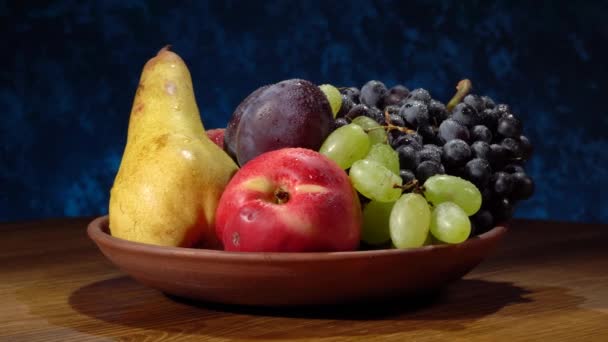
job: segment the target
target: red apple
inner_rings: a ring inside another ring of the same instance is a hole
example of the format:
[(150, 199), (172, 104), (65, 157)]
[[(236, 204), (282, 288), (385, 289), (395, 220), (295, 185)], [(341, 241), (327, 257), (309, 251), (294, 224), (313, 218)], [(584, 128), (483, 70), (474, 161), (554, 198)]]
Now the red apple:
[(233, 177), (222, 194), (216, 213), (216, 232), (226, 251), (286, 252), (339, 251), (357, 250), (359, 244), (362, 221), (362, 214), (358, 197), (346, 173), (334, 162), (318, 152), (302, 148), (285, 148), (261, 154), (245, 164)]
[(222, 149), (224, 149), (224, 135), (225, 129), (223, 128), (218, 128), (214, 129), (211, 129), (206, 131), (207, 136), (218, 146)]

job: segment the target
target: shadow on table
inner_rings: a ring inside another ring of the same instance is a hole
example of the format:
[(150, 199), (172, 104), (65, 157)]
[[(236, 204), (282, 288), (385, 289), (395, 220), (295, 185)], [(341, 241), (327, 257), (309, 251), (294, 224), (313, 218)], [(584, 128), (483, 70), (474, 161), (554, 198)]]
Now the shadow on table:
[[(278, 308), (230, 305), (208, 302), (195, 301), (170, 295), (165, 295), (174, 301), (201, 309), (212, 310), (225, 313), (250, 315), (255, 316), (300, 318), (309, 319), (342, 320), (351, 320), (355, 321), (372, 320), (420, 318), (426, 320), (475, 319), (495, 312), (508, 304), (530, 302), (523, 296), (530, 292), (505, 282), (493, 282), (482, 280), (468, 279), (461, 280), (444, 290), (425, 293), (416, 296), (397, 298), (381, 301), (370, 301), (348, 304), (325, 306), (282, 307)], [(483, 305), (472, 306), (473, 295), (477, 297), (477, 302), (483, 302)], [(487, 302), (489, 298), (496, 295), (500, 296)]]
[[(531, 302), (526, 296), (530, 292), (510, 283), (472, 279), (460, 280), (441, 292), (413, 298), (403, 298), (384, 303), (374, 303), (326, 307), (284, 308), (279, 309), (235, 306), (197, 302), (166, 296), (156, 291), (146, 288), (127, 277), (118, 277), (90, 284), (76, 290), (69, 296), (69, 303), (73, 309), (82, 314), (110, 324), (172, 333), (257, 339), (296, 338), (305, 338), (331, 336), (354, 336), (387, 334), (420, 329), (447, 331), (464, 329), (466, 325), (510, 305)], [(86, 332), (96, 334), (95, 330)]]

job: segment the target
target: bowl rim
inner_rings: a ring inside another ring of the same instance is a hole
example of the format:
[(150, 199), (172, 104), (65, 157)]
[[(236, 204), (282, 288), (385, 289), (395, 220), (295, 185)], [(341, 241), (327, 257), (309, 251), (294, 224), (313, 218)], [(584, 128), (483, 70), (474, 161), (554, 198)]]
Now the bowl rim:
[(96, 218), (88, 224), (87, 231), (88, 236), (98, 245), (111, 246), (124, 250), (128, 249), (139, 253), (161, 255), (176, 257), (194, 258), (203, 256), (234, 260), (265, 261), (271, 260), (280, 261), (308, 261), (312, 259), (318, 260), (339, 259), (364, 258), (417, 253), (427, 253), (434, 250), (447, 249), (458, 249), (467, 248), (475, 244), (481, 243), (485, 240), (494, 240), (503, 236), (509, 228), (506, 224), (499, 225), (479, 235), (474, 236), (459, 244), (443, 244), (404, 249), (377, 249), (358, 251), (320, 252), (261, 252), (229, 251), (187, 247), (162, 246), (126, 240), (112, 236), (109, 232), (109, 216), (105, 215)]

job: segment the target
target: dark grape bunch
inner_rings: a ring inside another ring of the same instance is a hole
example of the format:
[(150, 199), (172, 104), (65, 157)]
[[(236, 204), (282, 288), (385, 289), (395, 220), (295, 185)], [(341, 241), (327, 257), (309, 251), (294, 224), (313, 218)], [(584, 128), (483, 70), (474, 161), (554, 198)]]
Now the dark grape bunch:
[(345, 125), (358, 116), (367, 116), (385, 127), (389, 144), (398, 153), (401, 177), (404, 184), (416, 182), (421, 185), (430, 177), (436, 174), (448, 174), (467, 179), (477, 186), (483, 196), (482, 207), (471, 219), (476, 234), (485, 232), (497, 224), (509, 220), (512, 216), (517, 202), (528, 198), (534, 193), (534, 182), (524, 169), (525, 162), (531, 157), (533, 148), (529, 140), (523, 133), (522, 123), (507, 104), (497, 104), (490, 97), (470, 94), (471, 84), (468, 79), (458, 83), (456, 95), (446, 104), (432, 97), (427, 90), (420, 88), (410, 90), (401, 84), (388, 89), (381, 81), (371, 80), (359, 89), (355, 87), (341, 88), (342, 105), (335, 118), (335, 128)]

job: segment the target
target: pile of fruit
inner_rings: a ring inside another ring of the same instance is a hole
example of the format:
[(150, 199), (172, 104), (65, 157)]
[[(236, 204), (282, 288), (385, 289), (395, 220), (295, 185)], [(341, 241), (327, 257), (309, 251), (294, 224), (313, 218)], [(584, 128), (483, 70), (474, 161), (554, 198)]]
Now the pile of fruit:
[[(524, 164), (531, 156), (532, 146), (526, 136), (522, 135), (522, 124), (506, 104), (496, 104), (490, 97), (468, 94), (471, 88), (471, 82), (465, 79), (458, 84), (456, 94), (447, 105), (431, 97), (427, 90), (420, 88), (410, 91), (400, 84), (389, 89), (380, 81), (371, 80), (360, 89), (353, 87), (338, 90), (328, 85), (322, 86), (335, 110), (335, 124), (338, 128), (330, 135), (321, 148), (321, 152), (338, 162), (345, 169), (350, 168), (350, 176), (356, 189), (368, 199), (387, 203), (394, 202), (403, 189), (424, 194), (427, 200), (437, 206), (429, 189), (435, 189), (435, 182), (447, 182), (439, 187), (455, 187), (453, 193), (466, 193), (465, 186), (476, 188), (475, 195), (466, 200), (473, 207), (466, 211), (467, 203), (457, 203), (471, 218), (476, 235), (512, 218), (515, 203), (530, 197), (534, 190), (534, 182), (524, 171)], [(377, 237), (369, 235), (370, 243), (378, 243)], [(431, 229), (434, 237), (445, 242), (450, 242), (439, 236)], [(455, 177), (433, 177), (441, 173)], [(379, 180), (391, 178), (390, 182), (384, 183)], [(468, 228), (461, 227), (462, 237)], [(480, 211), (477, 203), (483, 203)], [(394, 185), (406, 184), (399, 188)]]
[(368, 248), (409, 248), (438, 243), (459, 243), (510, 219), (516, 202), (531, 197), (535, 186), (523, 167), (533, 151), (530, 142), (522, 133), (522, 124), (507, 105), (494, 103), (489, 97), (470, 94), (471, 84), (467, 79), (458, 83), (456, 95), (445, 105), (434, 98), (424, 89), (409, 90), (400, 84), (389, 89), (380, 81), (370, 81), (361, 87), (337, 88), (328, 84), (317, 86), (305, 80), (292, 79), (261, 87), (245, 98), (235, 110), (226, 129), (205, 130), (200, 119), (187, 66), (175, 53), (163, 49), (145, 65), (132, 109), (126, 148), (110, 199), (110, 228), (112, 235), (130, 240), (161, 245), (213, 248), (237, 251), (293, 252), (320, 251), (344, 251)]

